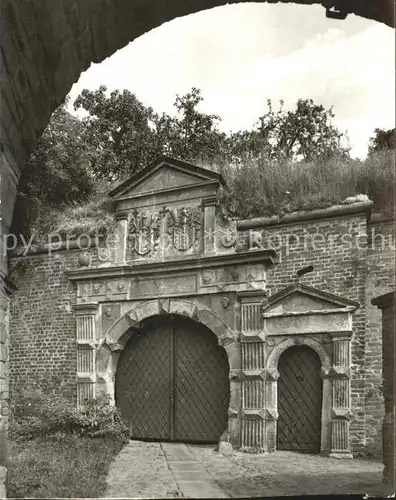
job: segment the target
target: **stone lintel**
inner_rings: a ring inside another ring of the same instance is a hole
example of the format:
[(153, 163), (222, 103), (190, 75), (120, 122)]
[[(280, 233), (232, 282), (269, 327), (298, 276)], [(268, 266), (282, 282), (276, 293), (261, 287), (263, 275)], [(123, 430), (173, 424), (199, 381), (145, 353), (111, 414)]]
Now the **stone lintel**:
[(264, 333), (271, 336), (280, 335), (297, 335), (328, 334), (335, 336), (352, 336), (352, 317), (351, 313), (344, 310), (334, 310), (328, 310), (324, 315), (322, 310), (318, 314), (310, 312), (301, 312), (294, 314), (287, 313), (285, 314), (277, 314), (272, 316), (264, 315), (263, 326)]
[(351, 313), (356, 310), (351, 306), (340, 308), (317, 309), (302, 311), (297, 311), (277, 312), (273, 313), (269, 312), (262, 313), (264, 318), (291, 317), (304, 316), (325, 315), (329, 315), (343, 313)]

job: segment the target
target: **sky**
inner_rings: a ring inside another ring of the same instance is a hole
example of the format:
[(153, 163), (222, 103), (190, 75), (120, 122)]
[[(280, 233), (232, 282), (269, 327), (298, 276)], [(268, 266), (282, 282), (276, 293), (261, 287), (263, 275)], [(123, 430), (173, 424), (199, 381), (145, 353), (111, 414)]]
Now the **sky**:
[(194, 86), (201, 89), (204, 100), (200, 107), (202, 111), (219, 115), (223, 119), (219, 127), (226, 132), (250, 128), (266, 110), (267, 98), (276, 103), (283, 98), (285, 109), (293, 109), (298, 98), (310, 98), (327, 109), (333, 106), (334, 117), (333, 124), (348, 135), (352, 156), (363, 158), (367, 152), (368, 141), (376, 127), (387, 129), (395, 127), (395, 40), (394, 29), (350, 14), (345, 21), (326, 19), (324, 7), (289, 4), (272, 4), (244, 3), (224, 6), (175, 19), (143, 35), (99, 64), (94, 64), (82, 75), (69, 94), (72, 102), (84, 88), (93, 89), (105, 84), (109, 90), (128, 89), (141, 101), (159, 113), (175, 114), (173, 105), (176, 94), (183, 95)]

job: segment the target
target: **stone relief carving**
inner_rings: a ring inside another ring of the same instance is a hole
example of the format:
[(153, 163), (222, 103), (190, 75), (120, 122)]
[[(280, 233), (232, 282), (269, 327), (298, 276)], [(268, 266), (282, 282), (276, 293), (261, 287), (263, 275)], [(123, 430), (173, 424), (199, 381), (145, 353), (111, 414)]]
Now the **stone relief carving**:
[(165, 209), (166, 215), (166, 232), (171, 237), (172, 245), (176, 250), (185, 252), (199, 243), (202, 226), (202, 208), (197, 206), (198, 207), (177, 208)]
[(160, 235), (161, 216), (158, 212), (149, 213), (144, 211), (140, 212), (136, 209), (132, 212), (128, 227), (128, 245), (131, 250), (141, 256), (146, 255), (155, 249), (157, 243)]
[(225, 309), (229, 306), (230, 303), (230, 299), (227, 297), (222, 297), (221, 300), (222, 307)]
[(102, 298), (114, 296), (116, 297), (120, 295), (125, 296), (128, 292), (128, 281), (124, 279), (112, 278), (114, 279), (102, 280), (97, 280), (87, 281), (82, 283), (78, 285), (78, 296), (82, 301), (86, 301), (93, 298)]
[(229, 248), (234, 247), (238, 239), (237, 222), (228, 217), (224, 218), (220, 218), (219, 222), (220, 242), (221, 246), (225, 248)]

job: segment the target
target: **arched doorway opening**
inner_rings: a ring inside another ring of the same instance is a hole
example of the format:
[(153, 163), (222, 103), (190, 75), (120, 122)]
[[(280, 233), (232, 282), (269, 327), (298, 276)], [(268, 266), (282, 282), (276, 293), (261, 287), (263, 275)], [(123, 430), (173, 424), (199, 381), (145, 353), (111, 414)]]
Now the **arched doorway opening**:
[(153, 440), (214, 443), (219, 441), (220, 437), (227, 428), (230, 393), (229, 382), (229, 365), (226, 352), (218, 343), (217, 337), (205, 326), (190, 319), (174, 315), (162, 315), (150, 318), (143, 322), (128, 342), (120, 357), (116, 371), (115, 390), (116, 404), (130, 426), (132, 438)]
[(277, 449), (307, 453), (319, 453), (321, 448), (322, 393), (323, 393), (322, 380), (320, 375), (321, 363), (319, 356), (312, 348), (304, 345), (290, 347), (284, 351), (280, 357), (278, 367), (279, 374), (278, 387), (278, 410)]

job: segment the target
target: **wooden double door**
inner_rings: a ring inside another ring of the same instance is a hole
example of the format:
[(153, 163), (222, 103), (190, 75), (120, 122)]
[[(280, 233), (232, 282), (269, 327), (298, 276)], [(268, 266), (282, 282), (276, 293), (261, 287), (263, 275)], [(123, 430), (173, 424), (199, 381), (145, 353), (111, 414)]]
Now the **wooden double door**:
[(217, 442), (227, 426), (227, 416), (229, 401), (229, 366), (225, 350), (218, 345), (216, 336), (208, 328), (189, 319), (169, 316), (161, 316), (147, 321), (142, 328), (134, 333), (120, 357), (116, 374), (116, 403), (131, 429), (131, 437), (142, 439), (196, 442)]

